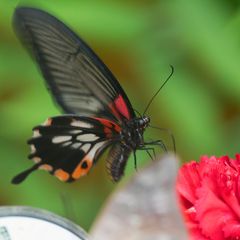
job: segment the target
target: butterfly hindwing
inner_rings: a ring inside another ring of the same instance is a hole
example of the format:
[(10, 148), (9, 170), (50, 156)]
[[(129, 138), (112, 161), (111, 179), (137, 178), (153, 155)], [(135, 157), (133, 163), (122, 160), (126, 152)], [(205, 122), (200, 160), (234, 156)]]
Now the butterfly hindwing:
[(39, 66), (41, 71), (54, 98), (66, 113), (80, 114), (84, 116), (93, 116), (105, 118), (121, 122), (133, 118), (135, 114), (126, 94), (116, 79), (110, 71), (94, 52), (89, 48), (87, 44), (63, 23), (51, 15), (41, 10), (32, 8), (20, 7), (15, 12), (13, 22), (14, 29), (17, 35), (27, 48)]
[(114, 123), (106, 119), (85, 117), (81, 117), (73, 115), (65, 115), (57, 117), (50, 118), (42, 125), (38, 126), (33, 129), (33, 137), (28, 142), (31, 148), (31, 153), (28, 157), (36, 163), (33, 167), (14, 178), (13, 183), (20, 183), (28, 174), (37, 169), (42, 169), (47, 171), (62, 181), (69, 182), (76, 180), (82, 176), (87, 174), (104, 149), (114, 142), (119, 140), (119, 135), (120, 127)]

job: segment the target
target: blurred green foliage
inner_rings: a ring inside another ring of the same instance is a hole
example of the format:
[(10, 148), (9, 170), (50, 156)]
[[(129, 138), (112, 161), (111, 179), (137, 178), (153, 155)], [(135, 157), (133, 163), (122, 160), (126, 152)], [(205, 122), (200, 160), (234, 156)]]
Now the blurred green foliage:
[[(110, 68), (123, 86), (136, 109), (142, 112), (150, 98), (170, 73), (170, 64), (175, 67), (174, 75), (155, 100), (148, 113), (151, 117), (152, 124), (171, 129), (175, 136), (177, 145), (177, 152), (183, 161), (198, 159), (200, 155), (233, 155), (239, 151), (240, 129), (240, 10), (238, 1), (197, 0), (149, 1), (122, 1), (50, 0), (46, 1), (36, 0), (21, 1), (11, 0), (0, 0), (0, 148), (0, 204), (28, 205), (44, 208), (62, 215), (75, 215), (75, 220), (85, 228), (89, 227), (107, 196), (117, 185), (108, 181), (103, 158), (89, 175), (72, 184), (64, 184), (43, 171), (35, 173), (21, 185), (15, 186), (10, 184), (11, 177), (32, 164), (26, 159), (29, 151), (26, 141), (32, 134), (31, 128), (43, 122), (47, 117), (60, 114), (59, 110), (53, 103), (45, 87), (44, 82), (36, 67), (13, 33), (11, 25), (11, 18), (16, 5), (35, 6), (41, 8), (53, 14), (70, 26), (90, 45)], [(163, 138), (171, 150), (171, 142), (165, 133), (154, 132), (147, 135), (153, 138)], [(121, 184), (134, 172), (133, 158), (131, 157), (127, 169), (127, 173)], [(138, 154), (139, 164), (148, 160), (143, 152)]]

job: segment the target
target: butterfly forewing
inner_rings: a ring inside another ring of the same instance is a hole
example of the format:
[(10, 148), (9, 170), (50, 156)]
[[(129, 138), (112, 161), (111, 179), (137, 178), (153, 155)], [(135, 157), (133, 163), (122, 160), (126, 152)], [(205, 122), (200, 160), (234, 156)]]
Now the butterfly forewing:
[(13, 24), (16, 32), (21, 40), (27, 47), (33, 57), (37, 62), (52, 93), (54, 98), (66, 113), (76, 113), (85, 116), (94, 116), (116, 120), (121, 122), (125, 119), (129, 119), (135, 116), (133, 109), (125, 93), (113, 75), (104, 64), (88, 46), (84, 41), (80, 38), (64, 24), (54, 17), (43, 11), (31, 8), (18, 8), (15, 12)]
[(47, 171), (54, 175), (62, 181), (71, 182), (87, 174), (103, 150), (116, 141), (119, 141), (119, 135), (120, 127), (113, 122), (105, 119), (65, 115), (65, 116), (50, 118), (42, 125), (35, 127), (33, 137), (27, 142), (31, 147), (31, 153), (28, 157), (35, 162), (35, 166), (21, 174), (15, 178), (15, 183), (21, 182), (31, 171), (38, 169), (42, 169)]

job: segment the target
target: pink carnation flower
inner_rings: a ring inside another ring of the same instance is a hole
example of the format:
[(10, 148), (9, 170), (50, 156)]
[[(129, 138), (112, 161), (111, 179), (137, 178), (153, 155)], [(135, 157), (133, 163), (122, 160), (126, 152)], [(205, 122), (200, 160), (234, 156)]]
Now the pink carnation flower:
[(199, 163), (193, 161), (184, 165), (180, 168), (177, 180), (177, 193), (179, 198), (180, 206), (186, 222), (186, 224), (190, 234), (190, 239), (195, 240), (235, 240), (240, 239), (240, 154), (238, 154), (235, 159), (231, 159), (227, 156), (218, 158), (214, 156), (210, 157), (202, 156)]

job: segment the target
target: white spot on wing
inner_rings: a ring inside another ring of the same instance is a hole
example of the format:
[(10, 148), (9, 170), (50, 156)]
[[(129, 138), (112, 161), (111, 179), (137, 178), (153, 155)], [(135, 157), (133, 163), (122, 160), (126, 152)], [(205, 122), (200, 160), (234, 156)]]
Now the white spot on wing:
[(88, 134), (78, 135), (76, 139), (79, 141), (84, 142), (91, 142), (96, 140), (100, 138), (94, 134), (90, 133)]
[(92, 128), (92, 125), (88, 123), (81, 121), (74, 120), (71, 122), (71, 126), (79, 127), (84, 128)]
[(86, 145), (85, 143), (81, 149), (86, 153), (88, 152), (91, 146), (91, 144), (87, 143)]
[(30, 145), (31, 151), (31, 153), (35, 153), (36, 151), (36, 149), (34, 145)]
[(100, 142), (96, 144), (95, 144), (93, 148), (91, 150), (87, 155), (86, 157), (89, 159), (91, 159), (93, 162), (96, 153), (98, 149), (102, 147), (103, 146), (105, 142)]
[(40, 157), (33, 157), (32, 160), (36, 163), (38, 163), (42, 161)]
[(71, 140), (72, 137), (70, 136), (57, 136), (52, 139), (52, 143), (59, 143)]
[(40, 130), (34, 130), (33, 133), (33, 137), (40, 137), (41, 135), (39, 131)]
[(73, 134), (78, 134), (82, 133), (82, 130), (72, 130), (68, 133)]
[(78, 142), (73, 144), (72, 145), (71, 147), (75, 149), (79, 149), (81, 146), (83, 144)]
[(69, 141), (67, 142), (65, 142), (61, 145), (64, 147), (68, 146), (73, 142)]

